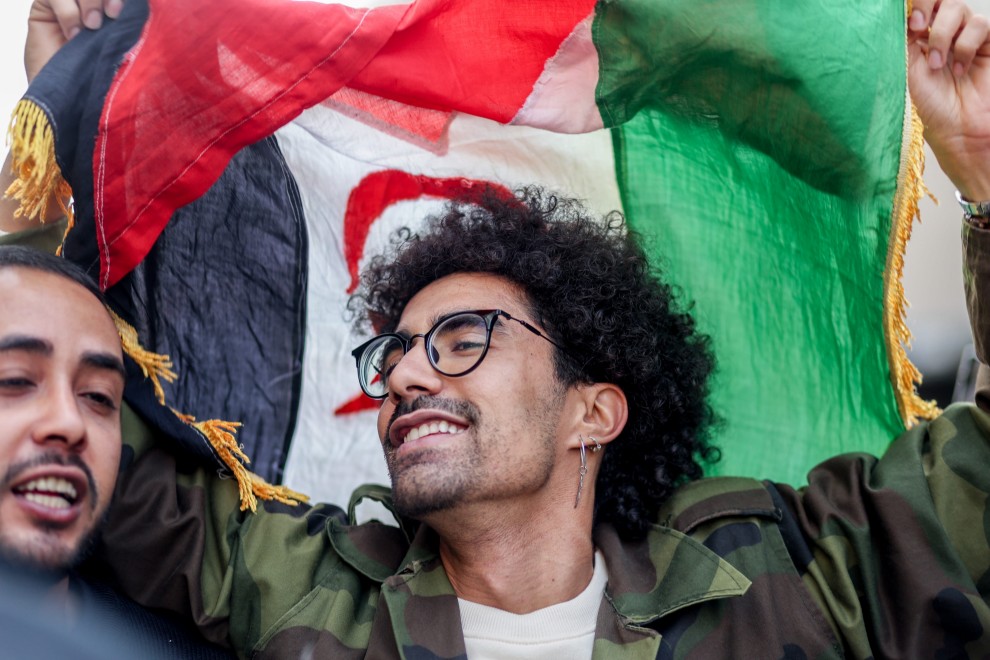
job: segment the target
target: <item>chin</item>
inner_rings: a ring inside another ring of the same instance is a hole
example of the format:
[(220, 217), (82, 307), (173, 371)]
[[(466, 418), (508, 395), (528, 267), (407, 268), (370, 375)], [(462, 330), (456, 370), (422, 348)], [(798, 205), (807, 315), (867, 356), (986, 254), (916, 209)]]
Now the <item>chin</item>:
[(91, 530), (78, 537), (66, 540), (51, 530), (33, 530), (28, 534), (14, 538), (0, 533), (0, 557), (5, 563), (43, 573), (63, 573), (83, 562), (93, 550), (97, 536), (97, 530)]
[(28, 540), (19, 541), (15, 543), (4, 541), (0, 543), (0, 557), (6, 563), (16, 567), (44, 573), (63, 573), (73, 566), (79, 553), (75, 546), (69, 546), (51, 539), (36, 538)]
[(438, 491), (436, 488), (425, 491), (414, 487), (405, 487), (400, 483), (393, 485), (393, 503), (397, 512), (405, 517), (420, 520), (430, 515), (451, 509), (463, 500), (458, 493)]

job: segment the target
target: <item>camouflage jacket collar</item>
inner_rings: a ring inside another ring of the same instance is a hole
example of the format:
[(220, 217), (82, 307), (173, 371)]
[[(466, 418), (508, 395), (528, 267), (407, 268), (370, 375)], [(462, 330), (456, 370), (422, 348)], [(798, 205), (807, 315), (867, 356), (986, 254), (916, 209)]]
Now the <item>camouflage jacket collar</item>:
[(595, 546), (605, 555), (608, 572), (607, 598), (611, 601), (618, 616), (629, 623), (639, 625), (647, 624), (667, 614), (696, 603), (726, 597), (743, 595), (751, 582), (728, 562), (700, 543), (682, 533), (665, 526), (654, 525), (643, 540), (632, 542), (621, 540), (612, 525), (600, 524), (594, 531)]
[[(665, 615), (700, 602), (742, 595), (751, 582), (729, 563), (698, 542), (666, 526), (655, 525), (642, 541), (624, 542), (610, 525), (600, 524), (594, 531), (595, 545), (605, 556), (609, 578), (597, 620), (594, 658), (655, 658), (661, 637), (647, 626)], [(465, 652), (456, 595), (442, 566), (437, 535), (430, 527), (404, 524), (399, 528), (373, 523), (349, 526), (331, 523), (329, 531), (333, 546), (344, 561), (366, 577), (381, 584), (381, 596), (385, 606), (376, 618), (376, 625), (390, 625), (395, 646), (390, 649), (400, 657), (420, 657), (420, 652), (443, 657), (464, 657)]]

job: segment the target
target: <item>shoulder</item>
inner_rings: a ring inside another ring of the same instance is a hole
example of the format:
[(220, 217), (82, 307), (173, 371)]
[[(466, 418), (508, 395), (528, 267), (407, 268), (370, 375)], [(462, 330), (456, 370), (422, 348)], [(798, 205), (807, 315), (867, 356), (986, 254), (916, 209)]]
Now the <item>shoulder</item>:
[(659, 513), (659, 521), (664, 525), (683, 533), (689, 533), (704, 524), (726, 519), (753, 517), (779, 522), (781, 515), (780, 508), (763, 483), (755, 479), (740, 477), (713, 477), (692, 482), (680, 488), (662, 506)]
[(972, 404), (954, 404), (934, 419), (917, 425), (895, 439), (881, 458), (862, 453), (842, 454), (822, 462), (809, 471), (807, 485), (795, 487), (743, 477), (721, 477), (705, 478), (682, 486), (660, 509), (658, 522), (682, 532), (688, 532), (704, 524), (723, 519), (753, 517), (779, 522), (787, 515), (787, 511), (805, 503), (829, 501), (833, 507), (859, 509), (863, 501), (880, 497), (898, 497), (924, 504), (932, 491), (945, 490), (945, 481), (963, 481), (975, 486), (981, 491), (990, 492), (990, 479), (985, 466), (990, 465), (990, 416)]

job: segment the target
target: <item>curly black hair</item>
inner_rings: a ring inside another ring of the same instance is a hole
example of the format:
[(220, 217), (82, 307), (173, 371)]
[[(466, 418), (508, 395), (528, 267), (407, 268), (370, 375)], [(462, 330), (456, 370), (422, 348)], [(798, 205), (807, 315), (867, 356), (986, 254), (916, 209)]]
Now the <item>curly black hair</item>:
[(527, 294), (537, 321), (565, 351), (555, 351), (557, 377), (566, 387), (578, 383), (609, 382), (620, 386), (629, 402), (629, 422), (605, 453), (596, 486), (595, 520), (611, 522), (623, 538), (641, 538), (656, 518), (659, 505), (681, 484), (702, 476), (702, 465), (718, 460), (718, 450), (710, 444), (711, 429), (717, 418), (708, 402), (709, 378), (715, 366), (708, 337), (696, 332), (694, 320), (679, 304), (673, 289), (650, 263), (635, 233), (627, 229), (622, 214), (613, 211), (603, 219), (591, 215), (578, 201), (559, 197), (535, 187), (519, 190), (514, 198), (488, 191), (481, 201), (454, 203), (441, 215), (427, 219), (424, 234), (417, 235), (407, 229), (398, 232), (396, 254), (374, 257), (362, 274), (362, 287), (348, 303), (360, 322), (370, 322), (379, 332), (393, 332), (408, 301), (428, 284), (453, 273), (476, 272), (498, 275), (519, 285)]

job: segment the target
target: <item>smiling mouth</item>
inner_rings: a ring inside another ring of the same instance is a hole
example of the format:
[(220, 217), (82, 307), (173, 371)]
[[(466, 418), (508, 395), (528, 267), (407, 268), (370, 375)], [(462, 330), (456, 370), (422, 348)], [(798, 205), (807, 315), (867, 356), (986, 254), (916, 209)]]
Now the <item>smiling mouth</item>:
[(437, 421), (426, 422), (408, 429), (401, 439), (402, 443), (413, 441), (425, 436), (435, 434), (456, 434), (464, 431), (466, 427), (451, 423), (446, 420), (439, 420)]
[(48, 476), (33, 479), (12, 489), (15, 495), (22, 497), (27, 501), (42, 507), (59, 510), (67, 509), (75, 505), (78, 501), (78, 489), (70, 480), (60, 477)]

